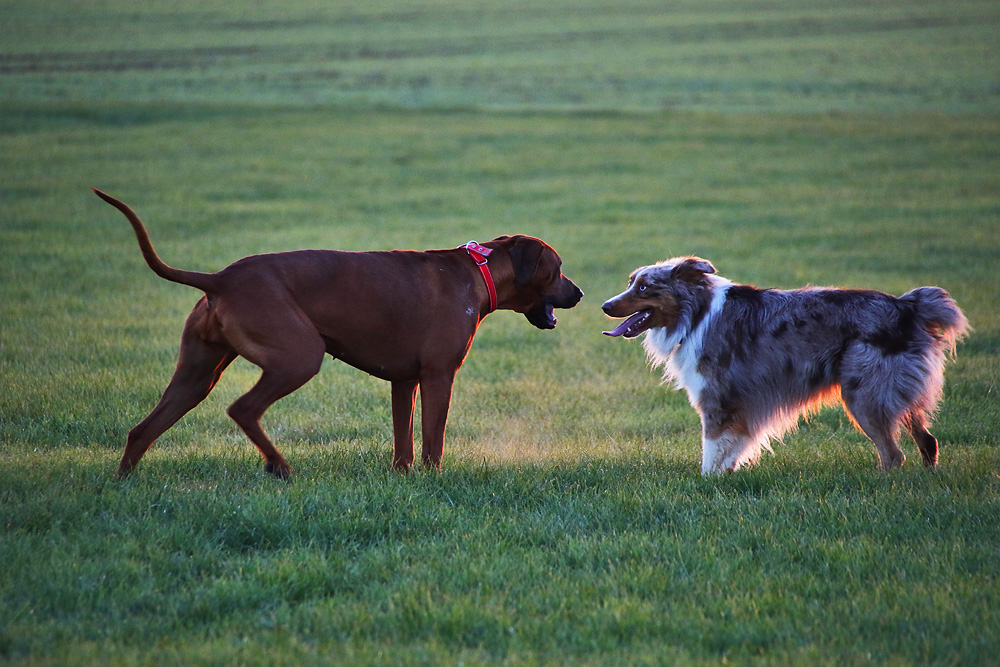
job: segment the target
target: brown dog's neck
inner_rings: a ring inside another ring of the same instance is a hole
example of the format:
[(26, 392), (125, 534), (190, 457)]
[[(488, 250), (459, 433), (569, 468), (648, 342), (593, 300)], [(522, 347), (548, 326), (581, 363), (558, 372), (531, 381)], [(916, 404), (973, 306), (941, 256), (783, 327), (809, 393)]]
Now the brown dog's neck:
[(482, 276), (484, 284), (487, 290), (489, 298), (489, 309), (486, 314), (497, 309), (497, 294), (495, 285), (489, 265), (489, 257), (494, 250), (485, 247), (474, 241), (470, 241), (462, 247), (468, 252), (470, 257), (477, 266)]
[(494, 248), (489, 257), (488, 267), (496, 295), (496, 305), (491, 310), (491, 302), (485, 280), (481, 277), (479, 268), (473, 264), (473, 269), (478, 277), (477, 292), (482, 298), (481, 312), (485, 315), (495, 310), (516, 310), (518, 304), (512, 302), (512, 298), (516, 298), (516, 289), (514, 285), (514, 271), (510, 255), (501, 248)]

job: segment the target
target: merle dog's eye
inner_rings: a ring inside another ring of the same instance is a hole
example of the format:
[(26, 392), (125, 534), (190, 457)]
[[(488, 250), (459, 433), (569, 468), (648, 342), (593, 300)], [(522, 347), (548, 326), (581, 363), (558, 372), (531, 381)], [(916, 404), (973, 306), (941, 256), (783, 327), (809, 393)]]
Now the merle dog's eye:
[(647, 287), (646, 285), (639, 285), (638, 287), (638, 291), (642, 292), (646, 291)]

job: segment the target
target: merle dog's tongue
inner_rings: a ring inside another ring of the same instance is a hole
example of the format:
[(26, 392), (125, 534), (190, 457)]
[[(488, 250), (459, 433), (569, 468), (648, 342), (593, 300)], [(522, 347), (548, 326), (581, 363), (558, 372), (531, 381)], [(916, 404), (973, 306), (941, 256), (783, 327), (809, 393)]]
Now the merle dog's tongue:
[(617, 337), (623, 335), (634, 324), (646, 316), (646, 312), (642, 311), (631, 316), (618, 325), (613, 331), (604, 331), (603, 334), (613, 337)]

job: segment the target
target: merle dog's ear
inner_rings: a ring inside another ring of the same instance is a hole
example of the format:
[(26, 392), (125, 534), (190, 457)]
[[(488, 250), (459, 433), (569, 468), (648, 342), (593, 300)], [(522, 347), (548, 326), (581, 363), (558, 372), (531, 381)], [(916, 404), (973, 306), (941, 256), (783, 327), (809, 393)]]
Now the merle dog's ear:
[(530, 283), (535, 274), (544, 249), (542, 244), (538, 240), (529, 237), (517, 236), (509, 252), (514, 270), (514, 281), (516, 289), (522, 289)]
[(685, 259), (676, 266), (673, 272), (675, 277), (690, 283), (700, 284), (704, 283), (705, 275), (716, 273), (716, 269), (709, 261), (696, 257), (691, 257)]

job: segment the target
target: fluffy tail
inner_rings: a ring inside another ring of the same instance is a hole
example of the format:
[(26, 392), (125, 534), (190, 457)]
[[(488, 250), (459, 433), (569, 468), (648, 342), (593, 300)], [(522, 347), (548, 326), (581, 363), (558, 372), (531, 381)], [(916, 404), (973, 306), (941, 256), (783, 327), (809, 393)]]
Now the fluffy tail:
[(965, 316), (954, 300), (947, 291), (938, 287), (919, 287), (905, 294), (899, 298), (913, 305), (915, 316), (920, 324), (938, 335), (945, 347), (954, 355), (956, 342), (969, 333), (971, 328)]
[(170, 281), (190, 286), (207, 292), (212, 291), (216, 283), (216, 274), (203, 273), (176, 269), (164, 263), (157, 255), (152, 245), (147, 232), (142, 222), (132, 209), (122, 202), (94, 188), (95, 193), (102, 199), (122, 212), (132, 225), (144, 258), (148, 266), (159, 276)]

